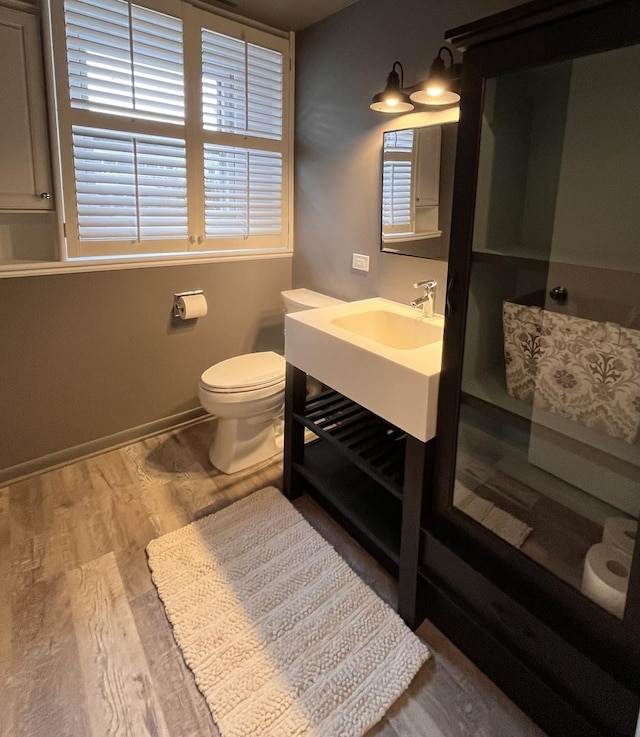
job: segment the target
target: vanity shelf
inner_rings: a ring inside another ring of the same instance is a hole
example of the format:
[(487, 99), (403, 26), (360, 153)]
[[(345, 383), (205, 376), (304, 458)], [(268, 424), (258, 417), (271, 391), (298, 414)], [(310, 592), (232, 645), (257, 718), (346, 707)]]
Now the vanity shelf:
[(306, 400), (304, 415), (294, 414), (295, 418), (320, 438), (336, 447), (340, 453), (377, 483), (400, 500), (402, 496), (406, 435), (403, 431), (335, 391), (330, 389)]
[(320, 439), (306, 444), (304, 464), (295, 464), (295, 469), (311, 486), (306, 488), (310, 495), (329, 511), (356, 539), (394, 575), (398, 575), (400, 553), (401, 503), (344, 456), (333, 443)]
[[(410, 626), (416, 625), (416, 603), (421, 514), (425, 480), (431, 478), (432, 444), (420, 441), (333, 389), (328, 389), (316, 396), (306, 397), (306, 373), (288, 362), (285, 405), (285, 444), (283, 490), (286, 496), (292, 499), (306, 492), (323, 506), (384, 566), (398, 579), (398, 612)], [(311, 431), (316, 437), (305, 444), (305, 431)]]

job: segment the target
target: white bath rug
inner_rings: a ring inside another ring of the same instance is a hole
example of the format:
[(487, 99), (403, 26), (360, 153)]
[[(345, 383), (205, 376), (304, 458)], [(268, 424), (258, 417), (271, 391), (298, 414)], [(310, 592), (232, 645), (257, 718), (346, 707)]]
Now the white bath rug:
[(454, 488), (454, 506), (461, 510), (498, 536), (516, 548), (520, 548), (532, 532), (532, 528), (525, 523), (499, 507), (492, 502), (483, 498), (456, 481)]
[(214, 514), (151, 542), (147, 549), (152, 576), (185, 659), (223, 737), (359, 737), (380, 720), (429, 657), (429, 651), (389, 606), (367, 587), (331, 547), (275, 488), (269, 487), (255, 493)]

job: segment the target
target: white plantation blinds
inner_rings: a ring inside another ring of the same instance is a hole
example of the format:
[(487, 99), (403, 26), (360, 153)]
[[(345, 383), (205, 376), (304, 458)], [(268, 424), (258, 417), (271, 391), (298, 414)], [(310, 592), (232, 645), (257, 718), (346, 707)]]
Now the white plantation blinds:
[(178, 19), (122, 0), (65, 0), (65, 15), (67, 35), (67, 54), (71, 107), (118, 115), (134, 116), (150, 120), (182, 123), (184, 119), (184, 86), (182, 22)]
[(282, 158), (280, 153), (210, 145), (205, 143), (205, 180), (206, 236), (226, 236), (280, 235), (282, 228), (281, 216)]
[[(259, 148), (261, 138), (282, 143), (283, 136), (283, 53), (207, 29), (202, 29), (202, 90), (203, 126), (206, 131), (235, 134), (243, 138), (241, 146), (233, 147), (206, 142), (204, 146), (205, 192), (205, 230), (207, 238), (252, 238), (281, 237), (283, 230), (283, 152)], [(245, 147), (244, 137), (250, 137), (255, 147)]]
[(70, 258), (201, 253), (245, 253), (288, 250), (289, 106), (289, 42), (173, 0), (68, 0), (51, 4), (54, 27), (54, 50), (58, 91), (67, 249)]
[(184, 141), (90, 129), (73, 126), (73, 147), (79, 234), (82, 241), (126, 240), (135, 241), (155, 239), (187, 238), (188, 232), (186, 189), (186, 154)]
[(282, 139), (283, 113), (283, 61), (281, 53), (203, 28), (202, 38), (203, 62), (202, 87), (204, 128), (209, 130), (251, 135), (278, 140)]
[(412, 169), (413, 162), (414, 131), (410, 129), (385, 133), (383, 156), (383, 185), (382, 216), (383, 234), (405, 233), (412, 231), (413, 215)]

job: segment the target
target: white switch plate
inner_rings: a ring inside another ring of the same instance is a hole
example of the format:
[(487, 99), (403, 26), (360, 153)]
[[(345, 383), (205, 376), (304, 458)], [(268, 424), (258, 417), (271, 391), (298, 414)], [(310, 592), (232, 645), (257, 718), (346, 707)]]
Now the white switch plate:
[(352, 268), (356, 270), (367, 272), (369, 271), (369, 256), (363, 254), (353, 253), (352, 258)]

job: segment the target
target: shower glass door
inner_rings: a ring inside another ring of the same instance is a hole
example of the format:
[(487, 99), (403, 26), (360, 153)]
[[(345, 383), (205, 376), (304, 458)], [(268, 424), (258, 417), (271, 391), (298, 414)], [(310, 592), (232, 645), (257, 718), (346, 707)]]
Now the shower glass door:
[(632, 46), (490, 78), (485, 88), (463, 369), (461, 409), (457, 443), (454, 507), (481, 528), (547, 569), (615, 617), (622, 618), (640, 511), (640, 149), (640, 46)]

